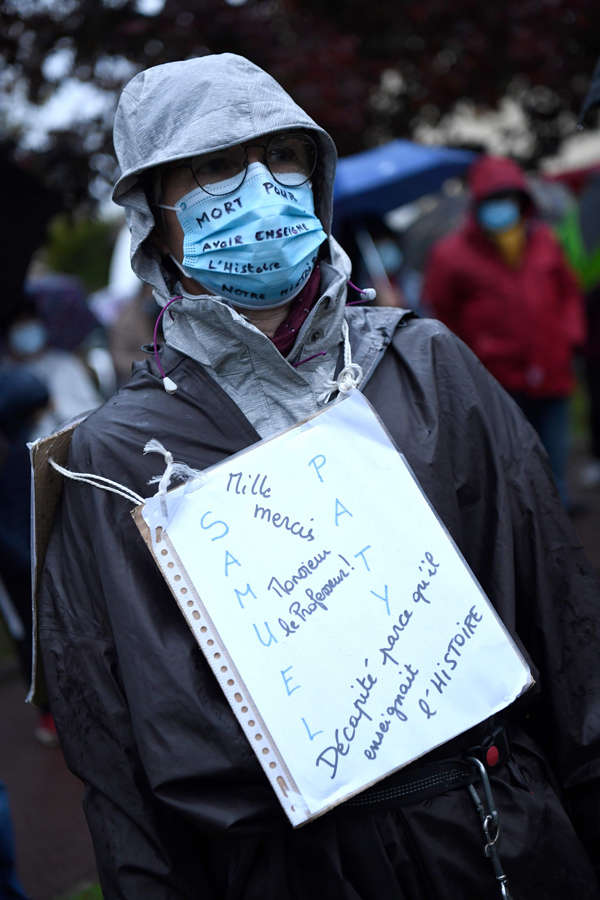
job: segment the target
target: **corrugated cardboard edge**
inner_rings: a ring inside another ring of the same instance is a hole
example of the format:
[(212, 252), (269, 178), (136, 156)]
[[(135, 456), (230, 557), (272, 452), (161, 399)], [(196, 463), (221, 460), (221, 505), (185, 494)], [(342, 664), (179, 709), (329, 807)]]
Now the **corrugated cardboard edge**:
[(63, 476), (56, 472), (48, 462), (50, 457), (62, 466), (66, 465), (73, 433), (76, 427), (86, 417), (81, 417), (52, 435), (29, 444), (31, 468), (31, 538), (32, 612), (33, 631), (32, 646), (32, 678), (27, 701), (39, 705), (47, 701), (39, 648), (38, 609), (38, 597), (41, 575), (56, 513), (62, 493), (63, 485)]

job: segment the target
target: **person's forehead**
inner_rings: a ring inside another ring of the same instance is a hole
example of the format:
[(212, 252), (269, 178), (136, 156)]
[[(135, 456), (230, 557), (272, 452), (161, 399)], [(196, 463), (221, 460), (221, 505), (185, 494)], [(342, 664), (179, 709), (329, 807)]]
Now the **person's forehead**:
[(158, 168), (165, 171), (189, 164), (190, 161), (217, 153), (230, 150), (243, 149), (247, 147), (263, 144), (274, 138), (295, 135), (307, 135), (306, 130), (296, 128), (294, 129), (282, 129), (274, 131), (266, 132), (251, 138), (242, 140), (238, 143), (230, 144), (205, 151), (200, 151), (197, 153), (166, 163)]

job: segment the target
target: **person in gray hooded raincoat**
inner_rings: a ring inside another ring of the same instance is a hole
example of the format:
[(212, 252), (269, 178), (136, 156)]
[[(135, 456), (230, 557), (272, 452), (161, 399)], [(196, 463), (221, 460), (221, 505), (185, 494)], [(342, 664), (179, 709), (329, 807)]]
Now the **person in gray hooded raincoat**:
[[(536, 688), (504, 712), (386, 779), (384, 793), (366, 791), (361, 804), (346, 803), (299, 829), (293, 830), (132, 520), (124, 498), (67, 480), (46, 558), (39, 600), (38, 624), (49, 696), (68, 765), (85, 783), (85, 806), (105, 898), (201, 898), (205, 900), (392, 900), (516, 897), (600, 899), (595, 870), (600, 861), (600, 608), (598, 586), (558, 501), (544, 451), (518, 409), (467, 348), (442, 325), (401, 310), (348, 305), (349, 260), (330, 233), (335, 148), (329, 136), (302, 111), (271, 77), (243, 58), (227, 53), (163, 65), (138, 74), (124, 89), (115, 120), (115, 143), (122, 171), (113, 195), (128, 213), (133, 268), (153, 289), (162, 314), (165, 342), (110, 401), (75, 428), (68, 468), (108, 477), (148, 497), (157, 461), (140, 451), (154, 437), (192, 467), (203, 469), (323, 408), (348, 351), (361, 369), (359, 388), (372, 403), (511, 634), (520, 643), (535, 674)], [(500, 816), (501, 838), (484, 853), (482, 823), (469, 789), (490, 783)], [(467, 754), (478, 756), (487, 774), (453, 778)]]

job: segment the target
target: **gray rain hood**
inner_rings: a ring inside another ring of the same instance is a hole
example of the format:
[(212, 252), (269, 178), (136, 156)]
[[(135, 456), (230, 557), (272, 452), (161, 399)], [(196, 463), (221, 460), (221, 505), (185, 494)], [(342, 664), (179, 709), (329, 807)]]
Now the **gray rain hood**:
[(319, 163), (313, 182), (316, 212), (329, 235), (331, 230), (333, 184), (337, 156), (334, 141), (292, 99), (272, 77), (248, 60), (235, 54), (224, 53), (160, 65), (138, 73), (126, 86), (121, 95), (115, 117), (114, 144), (122, 173), (113, 190), (113, 201), (124, 207), (131, 234), (131, 265), (137, 276), (153, 286), (159, 302), (165, 303), (174, 286), (161, 263), (159, 254), (145, 243), (154, 226), (154, 216), (148, 202), (140, 176), (147, 170), (170, 162), (245, 142), (274, 131), (302, 128), (311, 131), (319, 146)]

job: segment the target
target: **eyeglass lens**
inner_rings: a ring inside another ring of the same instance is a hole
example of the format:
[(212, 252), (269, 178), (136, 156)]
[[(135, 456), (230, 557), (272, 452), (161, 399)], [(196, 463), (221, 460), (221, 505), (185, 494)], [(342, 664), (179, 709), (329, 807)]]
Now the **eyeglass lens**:
[[(308, 180), (315, 170), (317, 159), (317, 150), (315, 142), (310, 136), (302, 134), (275, 135), (265, 143), (250, 143), (248, 147), (264, 147), (264, 161), (274, 179), (283, 186), (298, 186)], [(247, 166), (247, 151), (244, 147), (238, 146), (198, 157), (192, 161), (191, 167), (197, 184), (210, 194), (222, 194), (236, 190), (244, 180)]]

